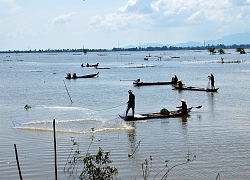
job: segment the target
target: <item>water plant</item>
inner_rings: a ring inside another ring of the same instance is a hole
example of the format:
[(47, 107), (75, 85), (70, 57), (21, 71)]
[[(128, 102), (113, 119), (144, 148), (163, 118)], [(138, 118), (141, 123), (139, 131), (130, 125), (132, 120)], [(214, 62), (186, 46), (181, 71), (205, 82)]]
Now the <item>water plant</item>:
[[(186, 157), (186, 161), (182, 163), (177, 164), (171, 167), (168, 166), (168, 162), (169, 164), (170, 160), (165, 160), (166, 165), (165, 166), (165, 167), (154, 176), (153, 180), (162, 173), (164, 173), (162, 177), (159, 179), (164, 180), (166, 180), (170, 172), (170, 171), (179, 166), (181, 166), (189, 163), (195, 160), (196, 156), (195, 155), (191, 155), (189, 151)], [(152, 159), (151, 155), (149, 159), (145, 159), (145, 162), (143, 163), (142, 164), (143, 179), (146, 180), (150, 179), (149, 178), (149, 176), (151, 172), (152, 167), (152, 163), (153, 157)]]
[[(91, 141), (87, 149), (85, 156), (81, 156), (81, 152), (79, 149), (79, 143), (75, 141), (76, 140), (72, 137), (71, 139), (72, 143), (72, 147), (64, 168), (64, 172), (67, 172), (69, 175), (69, 177), (78, 178), (82, 180), (93, 180), (100, 179), (111, 180), (115, 178), (118, 174), (118, 169), (115, 167), (111, 167), (110, 165), (112, 162), (109, 157), (110, 156), (110, 152), (104, 152), (100, 146), (99, 149), (96, 155), (89, 154), (89, 150), (94, 139), (94, 128), (90, 129), (92, 130)], [(82, 170), (80, 173), (79, 178), (78, 175), (78, 170), (80, 165), (82, 165)]]
[(30, 108), (31, 108), (31, 106), (27, 104), (23, 107), (26, 109), (26, 110)]
[(99, 147), (98, 153), (95, 155), (91, 155), (89, 152), (83, 159), (84, 167), (82, 172), (80, 175), (79, 179), (84, 180), (91, 180), (102, 179), (109, 180), (114, 179), (114, 178), (118, 173), (118, 169), (109, 165), (109, 164), (113, 162), (109, 159), (110, 152), (105, 152)]

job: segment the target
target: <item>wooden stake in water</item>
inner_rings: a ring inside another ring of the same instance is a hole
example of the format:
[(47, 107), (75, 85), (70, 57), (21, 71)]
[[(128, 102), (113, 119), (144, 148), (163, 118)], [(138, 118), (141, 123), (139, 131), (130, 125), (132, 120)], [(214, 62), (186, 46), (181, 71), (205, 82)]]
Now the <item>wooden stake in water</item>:
[(19, 164), (18, 155), (17, 151), (16, 144), (14, 144), (15, 152), (17, 164), (19, 173), (20, 180), (23, 180), (21, 173), (20, 165)]
[(66, 89), (71, 102), (72, 104), (73, 102), (70, 95), (66, 85), (64, 79), (63, 81)]
[(53, 125), (54, 139), (54, 149), (55, 163), (55, 180), (57, 180), (57, 160), (56, 145), (56, 140), (55, 125), (55, 118), (53, 121)]

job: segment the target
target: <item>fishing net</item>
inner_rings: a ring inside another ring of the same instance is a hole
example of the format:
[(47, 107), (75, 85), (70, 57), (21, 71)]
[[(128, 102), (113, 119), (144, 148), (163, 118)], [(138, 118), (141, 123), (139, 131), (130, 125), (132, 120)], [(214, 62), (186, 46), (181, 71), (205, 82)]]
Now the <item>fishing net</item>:
[(160, 114), (165, 115), (169, 115), (169, 111), (165, 108), (163, 108), (162, 110), (161, 108)]

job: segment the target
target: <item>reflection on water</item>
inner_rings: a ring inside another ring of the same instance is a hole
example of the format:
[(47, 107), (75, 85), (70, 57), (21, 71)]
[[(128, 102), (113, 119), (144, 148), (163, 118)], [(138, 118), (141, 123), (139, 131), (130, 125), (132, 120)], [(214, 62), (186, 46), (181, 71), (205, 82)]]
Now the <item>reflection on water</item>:
[(127, 135), (130, 145), (130, 152), (128, 156), (130, 157), (130, 156), (134, 157), (133, 156), (136, 152), (138, 145), (137, 147), (136, 136), (136, 127), (135, 122), (126, 122), (132, 127), (134, 128), (132, 129), (127, 131)]
[(181, 117), (182, 123), (183, 125), (187, 123), (188, 116), (189, 117), (191, 116), (188, 114), (186, 115), (182, 115)]
[(218, 92), (210, 92), (212, 93), (207, 93), (207, 98), (208, 96), (207, 100), (208, 98), (208, 102), (212, 111), (216, 108), (215, 105), (214, 98), (214, 94)]

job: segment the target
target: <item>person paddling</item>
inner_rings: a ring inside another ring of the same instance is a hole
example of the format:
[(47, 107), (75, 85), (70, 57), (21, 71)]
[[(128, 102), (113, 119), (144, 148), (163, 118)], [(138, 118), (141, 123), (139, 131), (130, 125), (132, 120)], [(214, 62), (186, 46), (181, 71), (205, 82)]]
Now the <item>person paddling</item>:
[(128, 113), (128, 112), (131, 107), (132, 109), (132, 115), (134, 116), (135, 101), (135, 95), (134, 95), (132, 90), (128, 90), (129, 96), (129, 101), (126, 103), (128, 104), (126, 112), (126, 118)]
[(178, 82), (178, 87), (181, 88), (183, 87), (183, 84), (181, 78)]
[(182, 105), (176, 108), (180, 108), (180, 109), (176, 111), (179, 113), (181, 113), (186, 114), (187, 112), (187, 107), (186, 100), (185, 99), (181, 99), (181, 101)]

